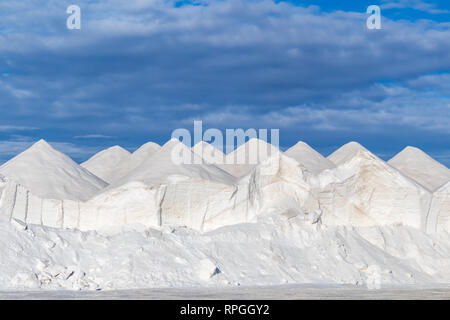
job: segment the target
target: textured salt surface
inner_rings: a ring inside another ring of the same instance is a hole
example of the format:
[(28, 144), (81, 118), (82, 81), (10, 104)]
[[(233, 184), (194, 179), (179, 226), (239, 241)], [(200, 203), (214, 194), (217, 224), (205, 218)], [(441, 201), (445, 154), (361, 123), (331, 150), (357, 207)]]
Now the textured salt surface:
[(424, 285), (430, 283), (450, 283), (450, 245), (449, 236), (431, 236), (411, 227), (374, 227), (364, 228), (321, 226), (313, 223), (302, 216), (271, 214), (260, 217), (257, 223), (233, 225), (202, 234), (186, 228), (167, 228), (125, 232), (111, 236), (103, 236), (98, 234), (36, 226), (27, 227), (14, 221), (0, 223), (0, 243), (2, 247), (0, 263), (0, 289), (82, 289), (87, 290), (203, 286), (215, 288), (220, 287), (296, 284), (301, 283), (362, 285), (371, 284), (384, 286), (409, 284)]

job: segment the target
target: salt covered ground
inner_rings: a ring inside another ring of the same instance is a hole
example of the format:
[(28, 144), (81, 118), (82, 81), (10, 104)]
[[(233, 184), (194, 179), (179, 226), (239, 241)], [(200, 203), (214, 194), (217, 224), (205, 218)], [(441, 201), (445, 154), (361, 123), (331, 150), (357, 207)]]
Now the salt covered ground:
[(288, 217), (276, 215), (262, 216), (257, 223), (238, 224), (203, 233), (184, 228), (166, 228), (124, 232), (111, 236), (101, 235), (95, 232), (84, 232), (36, 226), (25, 227), (18, 223), (0, 223), (0, 288), (10, 290), (24, 289), (79, 290), (118, 290), (148, 288), (194, 287), (217, 288), (234, 288), (242, 286), (265, 286), (314, 283), (319, 285), (340, 284), (366, 287), (370, 286), (429, 285), (435, 283), (450, 283), (450, 242), (447, 236), (431, 236), (409, 227), (378, 227), (358, 228), (339, 226), (318, 226), (310, 223), (301, 216)]

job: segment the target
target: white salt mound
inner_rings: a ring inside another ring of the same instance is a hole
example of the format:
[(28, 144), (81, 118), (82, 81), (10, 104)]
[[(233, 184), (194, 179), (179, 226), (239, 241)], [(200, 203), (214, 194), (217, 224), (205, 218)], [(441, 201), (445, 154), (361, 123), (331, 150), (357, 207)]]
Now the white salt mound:
[(345, 156), (340, 159), (348, 159), (339, 164), (336, 169), (325, 171), (318, 176), (319, 182), (316, 192), (323, 212), (323, 223), (328, 224), (364, 226), (389, 225), (404, 225), (425, 230), (427, 222), (427, 215), (431, 200), (431, 193), (419, 184), (408, 178), (394, 168), (365, 149), (360, 149), (349, 158)]
[(296, 160), (306, 168), (306, 169), (314, 174), (318, 174), (326, 169), (330, 169), (335, 167), (334, 163), (328, 159), (327, 159), (304, 142), (300, 141), (295, 145), (283, 153)]
[(135, 152), (131, 154), (126, 150), (118, 146), (113, 147), (102, 151), (95, 155), (90, 159), (81, 165), (97, 176), (110, 184), (114, 183), (122, 178), (141, 165), (145, 159), (149, 158), (161, 149), (161, 146), (153, 142), (149, 142), (139, 147)]
[(41, 140), (25, 151), (9, 161), (0, 167), (0, 174), (14, 180), (37, 196), (50, 199), (87, 200), (106, 187), (108, 184), (76, 163), (66, 155), (54, 149), (45, 141)]
[(212, 145), (204, 141), (199, 141), (193, 148), (192, 146), (192, 151), (197, 155), (201, 157), (205, 162), (210, 164), (214, 164), (218, 166), (225, 164), (225, 154), (221, 151), (216, 148)]
[(131, 155), (127, 160), (117, 165), (114, 169), (114, 176), (111, 177), (111, 184), (115, 183), (125, 176), (138, 167), (148, 158), (152, 156), (158, 152), (162, 148), (157, 144), (152, 142), (148, 142), (142, 146), (133, 153)]
[(139, 164), (143, 161), (150, 156), (154, 154), (161, 149), (161, 146), (153, 142), (147, 142), (139, 148), (134, 152), (133, 151), (132, 157), (136, 162), (140, 162)]
[[(33, 174), (27, 173), (24, 185), (0, 174), (0, 245), (2, 249), (0, 263), (0, 289), (123, 289), (160, 287), (266, 285), (297, 284), (301, 283), (367, 285), (373, 286), (450, 283), (450, 181), (432, 193), (420, 184), (355, 143), (348, 144), (329, 156), (338, 164), (322, 171), (317, 165), (326, 163), (311, 149), (300, 143), (300, 161), (271, 148), (274, 152), (260, 156), (251, 147), (264, 145), (258, 141), (251, 141), (232, 155), (241, 155), (245, 161), (254, 156), (257, 163), (236, 164), (233, 170), (237, 176), (246, 173), (240, 180), (207, 161), (203, 150), (200, 157), (197, 148), (190, 149), (177, 140), (171, 140), (152, 155), (142, 157), (142, 163), (112, 185), (86, 201), (56, 200), (33, 192), (39, 188), (28, 189)], [(65, 157), (62, 165), (46, 144), (29, 153), (29, 158), (13, 161), (46, 170), (50, 176), (37, 176), (40, 186), (49, 184), (47, 180), (54, 174), (77, 169), (92, 175), (80, 166), (70, 167)], [(175, 155), (183, 155), (193, 164), (173, 163)], [(80, 178), (69, 175), (70, 182)]]
[[(152, 156), (146, 159), (140, 165), (125, 176), (116, 181), (112, 186), (119, 186), (129, 182), (138, 181), (146, 183), (148, 185), (155, 185), (170, 182), (170, 179), (177, 177), (182, 179), (203, 179), (216, 181), (228, 184), (234, 184), (235, 180), (231, 175), (215, 166), (216, 165), (204, 164), (202, 158), (195, 154), (186, 146), (176, 139), (171, 139), (157, 152)], [(174, 157), (180, 160), (184, 157), (186, 162), (177, 163), (174, 159)]]
[(108, 183), (112, 183), (115, 179), (117, 175), (117, 168), (122, 165), (130, 161), (131, 155), (128, 151), (119, 146), (114, 146), (98, 153), (85, 162), (80, 165), (85, 168), (95, 175)]
[(262, 140), (256, 139), (251, 139), (232, 152), (226, 155), (225, 164), (219, 167), (232, 175), (239, 178), (249, 174), (254, 167), (268, 159), (270, 157), (280, 152), (280, 150), (272, 145)]
[(388, 161), (389, 164), (407, 176), (421, 184), (431, 191), (434, 191), (449, 181), (450, 181), (450, 170), (445, 166), (438, 162), (421, 150), (417, 148), (408, 146), (394, 157)]
[(337, 150), (327, 157), (327, 159), (334, 163), (336, 165), (338, 165), (347, 161), (353, 157), (360, 151), (369, 151), (364, 147), (356, 142), (349, 142)]

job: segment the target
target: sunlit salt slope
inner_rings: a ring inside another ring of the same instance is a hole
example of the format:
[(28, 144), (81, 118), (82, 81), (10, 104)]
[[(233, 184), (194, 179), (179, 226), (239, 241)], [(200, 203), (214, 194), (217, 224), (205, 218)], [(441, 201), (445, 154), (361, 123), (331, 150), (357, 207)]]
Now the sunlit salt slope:
[(0, 167), (0, 173), (20, 184), (34, 194), (42, 198), (78, 200), (84, 201), (99, 193), (102, 189), (106, 187), (107, 183), (96, 176), (76, 163), (66, 155), (54, 149), (45, 141), (41, 140), (25, 151), (9, 161)]
[(387, 162), (407, 176), (413, 179), (424, 186), (431, 191), (434, 191), (449, 181), (450, 181), (450, 170), (446, 167), (419, 149), (414, 147), (407, 147)]

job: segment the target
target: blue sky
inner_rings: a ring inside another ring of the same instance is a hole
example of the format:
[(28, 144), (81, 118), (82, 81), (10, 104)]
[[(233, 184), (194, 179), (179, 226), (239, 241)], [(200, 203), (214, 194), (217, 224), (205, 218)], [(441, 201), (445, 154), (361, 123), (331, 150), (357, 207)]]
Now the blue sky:
[[(193, 120), (203, 120), (204, 128), (279, 128), (281, 147), (287, 147), (302, 139), (326, 155), (348, 141), (356, 140), (386, 160), (407, 145), (419, 147), (446, 165), (450, 165), (450, 6), (448, 1), (404, 0), (343, 1), (199, 0), (192, 1), (140, 0), (119, 1), (57, 0), (41, 1), (16, 0), (0, 2), (0, 162), (5, 161), (26, 148), (35, 140), (44, 138), (79, 162), (101, 149), (118, 144), (131, 150), (150, 140), (163, 144), (176, 128), (193, 128)], [(366, 7), (372, 3), (382, 7), (382, 30), (366, 29)], [(80, 5), (82, 12), (82, 30), (66, 30), (66, 8), (72, 4)]]

